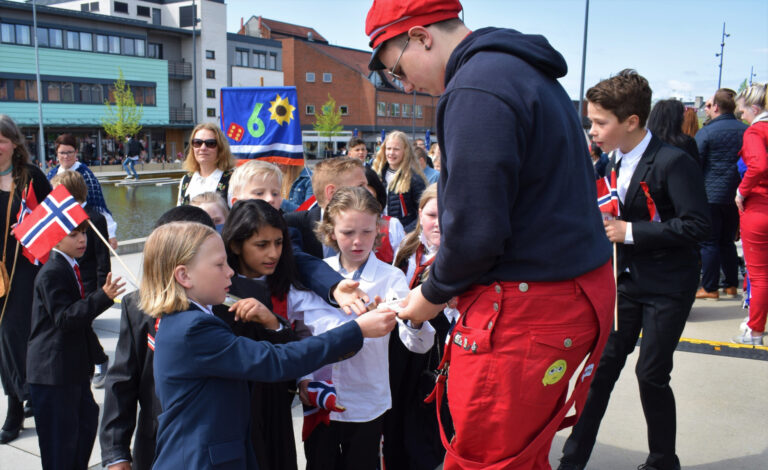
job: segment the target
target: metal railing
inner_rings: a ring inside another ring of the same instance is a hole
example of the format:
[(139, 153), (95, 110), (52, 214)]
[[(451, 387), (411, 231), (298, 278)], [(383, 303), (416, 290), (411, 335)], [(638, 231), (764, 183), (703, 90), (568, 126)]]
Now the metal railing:
[(193, 123), (193, 112), (192, 108), (182, 108), (171, 107), (169, 110), (169, 119), (171, 123)]
[(168, 61), (168, 69), (169, 77), (174, 78), (192, 79), (192, 64), (188, 62), (184, 62)]

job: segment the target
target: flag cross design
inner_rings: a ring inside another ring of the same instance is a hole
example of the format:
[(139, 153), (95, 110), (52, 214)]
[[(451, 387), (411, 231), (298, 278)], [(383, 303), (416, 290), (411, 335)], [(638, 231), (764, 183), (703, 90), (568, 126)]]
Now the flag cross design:
[(14, 231), (14, 235), (19, 241), (24, 246), (38, 259), (42, 259), (49, 253), (52, 248), (80, 224), (89, 218), (81, 206), (71, 195), (63, 185), (59, 185), (20, 223)]

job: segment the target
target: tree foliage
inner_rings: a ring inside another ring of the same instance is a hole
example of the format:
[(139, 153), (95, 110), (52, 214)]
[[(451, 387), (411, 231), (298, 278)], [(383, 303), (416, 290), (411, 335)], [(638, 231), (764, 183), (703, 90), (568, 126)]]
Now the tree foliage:
[(126, 83), (122, 70), (118, 67), (119, 75), (114, 84), (114, 91), (113, 95), (115, 103), (111, 104), (107, 98), (104, 103), (106, 107), (106, 114), (101, 119), (102, 125), (107, 135), (116, 139), (121, 140), (128, 135), (135, 135), (141, 130), (142, 126), (140, 123), (143, 115), (143, 105), (137, 106), (130, 88), (130, 85)]
[(319, 136), (324, 137), (332, 137), (339, 134), (343, 129), (341, 122), (341, 111), (337, 106), (335, 100), (328, 93), (328, 101), (322, 105), (321, 112), (316, 117), (316, 121), (313, 127), (315, 131), (317, 131)]

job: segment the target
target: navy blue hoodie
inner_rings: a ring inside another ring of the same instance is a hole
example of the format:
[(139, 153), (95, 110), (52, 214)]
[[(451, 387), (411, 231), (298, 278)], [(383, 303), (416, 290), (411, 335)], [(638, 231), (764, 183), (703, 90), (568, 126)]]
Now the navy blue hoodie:
[(485, 28), (468, 35), (453, 52), (446, 66), (445, 78), (446, 88), (437, 106), (437, 129), (443, 164), (439, 182), (439, 210), (442, 241), (430, 276), (422, 286), (423, 295), (432, 303), (443, 303), (475, 284), (487, 284), (497, 281), (557, 281), (571, 279), (595, 269), (608, 261), (611, 251), (597, 206), (594, 172), (583, 131), (571, 100), (556, 79), (567, 73), (566, 61), (542, 36), (522, 34), (514, 30)]

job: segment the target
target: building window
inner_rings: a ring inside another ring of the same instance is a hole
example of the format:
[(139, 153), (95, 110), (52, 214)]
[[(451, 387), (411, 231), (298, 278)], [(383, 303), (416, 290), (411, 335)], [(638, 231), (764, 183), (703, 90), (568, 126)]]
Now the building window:
[(411, 116), (411, 105), (407, 104), (402, 104), (402, 117), (406, 118)]
[(47, 100), (51, 102), (61, 102), (61, 94), (60, 83), (56, 82), (49, 82), (47, 85)]
[(216, 97), (216, 90), (214, 89), (206, 89), (206, 97), (215, 99)]
[(144, 87), (144, 104), (148, 106), (154, 106), (156, 105), (155, 94), (155, 88), (151, 87)]
[(0, 41), (7, 43), (13, 43), (15, 35), (14, 32), (14, 25), (10, 24), (2, 23), (4, 24), (0, 24)]
[(151, 58), (160, 59), (162, 59), (162, 44), (154, 43), (148, 43), (147, 56)]
[(423, 118), (423, 110), (422, 105), (415, 105), (414, 108), (414, 116), (419, 119)]
[(89, 3), (84, 3), (80, 5), (80, 7), (82, 12), (88, 12), (89, 10)]
[(102, 104), (104, 100), (103, 97), (103, 89), (102, 85), (98, 84), (92, 84), (91, 87), (91, 99), (93, 104)]
[(114, 4), (114, 11), (117, 13), (123, 13), (128, 14), (128, 5), (127, 3), (115, 1)]
[(235, 65), (237, 66), (248, 67), (248, 61), (249, 51), (242, 49), (236, 49), (235, 54)]
[(67, 44), (67, 49), (78, 49), (80, 48), (79, 43), (79, 32), (68, 31), (66, 32)]
[(31, 28), (26, 25), (20, 25), (15, 25), (15, 29), (16, 43), (18, 44), (27, 45), (31, 44), (31, 38), (30, 34)]
[(99, 2), (91, 2), (90, 5), (90, 11), (93, 12), (98, 12), (99, 10)]
[(128, 55), (135, 55), (135, 40), (133, 39), (127, 38), (123, 38), (122, 41), (123, 54)]
[(399, 117), (400, 115), (400, 107), (399, 103), (391, 103), (390, 106), (390, 115), (394, 117)]
[(266, 63), (267, 59), (266, 57), (266, 53), (262, 51), (254, 51), (253, 53), (254, 57), (254, 61), (253, 66), (257, 68), (266, 69), (267, 67)]
[(146, 56), (145, 55), (145, 41), (142, 39), (136, 39), (135, 41), (135, 45), (136, 55), (142, 57)]
[(207, 50), (206, 49), (205, 54), (206, 59), (215, 59), (215, 51), (213, 50)]
[(315, 82), (315, 73), (311, 72), (307, 72), (306, 75), (306, 82), (313, 83)]
[(0, 79), (0, 101), (7, 101), (8, 99), (8, 87), (10, 80)]
[(49, 45), (49, 30), (46, 28), (42, 28), (38, 27), (37, 32), (37, 41), (39, 46), (42, 47), (48, 47)]
[(96, 51), (105, 53), (109, 52), (109, 44), (108, 37), (104, 35), (96, 35)]
[(206, 111), (207, 116), (210, 117), (216, 117), (216, 109), (214, 108), (207, 108)]
[(84, 104), (88, 104), (92, 103), (91, 98), (91, 89), (90, 85), (86, 84), (81, 84), (79, 87), (79, 102)]
[(377, 108), (376, 106), (377, 112), (377, 116), (386, 116), (386, 103), (384, 102), (377, 102)]
[(62, 102), (67, 102), (71, 103), (74, 102), (74, 86), (72, 82), (66, 82), (61, 84), (61, 94)]
[(108, 37), (109, 43), (109, 53), (116, 54), (120, 54), (121, 49), (120, 48), (120, 37), (114, 36), (110, 36)]
[(92, 33), (80, 32), (79, 34), (80, 50), (87, 51), (93, 51)]
[(348, 106), (344, 105), (342, 106), (339, 107), (339, 108), (341, 115), (348, 115)]
[(271, 70), (276, 70), (277, 68), (277, 54), (275, 53), (270, 53), (268, 57), (268, 68)]
[(206, 69), (206, 78), (211, 79), (215, 79), (215, 70), (213, 69)]
[(63, 48), (63, 31), (59, 29), (49, 29), (49, 46), (53, 48)]
[(147, 17), (151, 16), (149, 7), (137, 5), (137, 16)]
[(314, 115), (315, 113), (315, 106), (313, 105), (306, 105), (305, 115)]
[(323, 73), (323, 82), (326, 83), (331, 83), (332, 81), (332, 73)]

